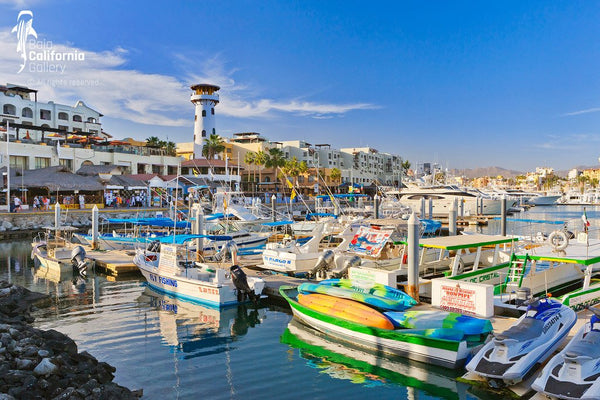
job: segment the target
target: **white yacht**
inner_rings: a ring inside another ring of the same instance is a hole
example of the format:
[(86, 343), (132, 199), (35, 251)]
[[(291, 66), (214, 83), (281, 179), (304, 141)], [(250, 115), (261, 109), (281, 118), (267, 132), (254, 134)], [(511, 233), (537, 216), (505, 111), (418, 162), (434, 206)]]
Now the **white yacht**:
[(462, 208), (463, 215), (499, 215), (501, 212), (501, 200), (481, 193), (477, 194), (449, 185), (443, 186), (435, 186), (425, 187), (415, 186), (387, 192), (386, 195), (391, 196), (396, 196), (401, 203), (410, 207), (415, 212), (419, 213), (421, 209), (423, 200), (425, 203), (426, 213), (429, 209), (429, 200), (431, 199), (433, 203), (433, 215), (447, 215), (453, 202), (456, 201), (459, 213)]

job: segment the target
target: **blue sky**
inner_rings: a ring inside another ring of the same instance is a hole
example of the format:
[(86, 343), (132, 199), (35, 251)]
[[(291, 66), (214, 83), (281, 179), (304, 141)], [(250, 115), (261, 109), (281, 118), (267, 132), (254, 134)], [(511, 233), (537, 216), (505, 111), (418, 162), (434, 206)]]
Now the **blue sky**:
[[(0, 0), (0, 83), (30, 84), (40, 90), (39, 98), (70, 104), (80, 99), (105, 114), (103, 128), (115, 136), (143, 139), (153, 135), (180, 142), (193, 140), (193, 106), (189, 101), (189, 84), (207, 82), (221, 85), (221, 102), (217, 108), (217, 131), (225, 138), (242, 131), (259, 132), (273, 141), (303, 139), (313, 144), (329, 143), (335, 148), (365, 146), (400, 155), (413, 163), (435, 161), (450, 169), (495, 166), (526, 171), (542, 165), (564, 170), (579, 165), (597, 165), (600, 154), (600, 3), (592, 1), (556, 1), (440, 2), (396, 1), (383, 2), (334, 1), (229, 1), (121, 2)], [(38, 40), (52, 41), (52, 48), (85, 51), (86, 61), (67, 65), (64, 74), (26, 71), (17, 75), (19, 65), (15, 35), (11, 33), (19, 10), (31, 9)]]

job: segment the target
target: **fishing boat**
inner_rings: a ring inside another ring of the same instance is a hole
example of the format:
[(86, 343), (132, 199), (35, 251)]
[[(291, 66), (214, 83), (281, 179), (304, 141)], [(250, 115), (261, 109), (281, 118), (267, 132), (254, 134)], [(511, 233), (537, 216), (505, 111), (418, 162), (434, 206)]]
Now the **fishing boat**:
[(588, 400), (600, 398), (600, 349), (600, 310), (596, 308), (589, 308), (592, 314), (590, 320), (583, 325), (565, 347), (547, 363), (537, 379), (532, 383), (532, 388), (539, 393), (547, 397), (559, 399), (584, 399)]
[[(235, 244), (230, 241), (220, 252), (230, 250), (232, 254), (232, 263), (216, 262), (211, 263), (195, 261), (195, 253), (190, 251), (186, 244), (163, 244), (155, 242), (145, 249), (137, 249), (133, 261), (138, 267), (150, 286), (159, 291), (192, 301), (219, 307), (227, 306), (245, 302), (249, 300), (256, 301), (260, 296), (265, 284), (262, 279), (255, 277), (247, 277), (241, 268), (235, 264), (236, 250)], [(203, 238), (208, 235), (189, 235), (189, 240)]]
[(492, 341), (483, 346), (466, 366), (468, 371), (485, 379), (491, 387), (501, 387), (515, 385), (522, 381), (542, 363), (549, 358), (567, 336), (570, 330), (575, 324), (577, 317), (573, 310), (553, 298), (543, 298), (534, 301), (528, 305), (525, 313), (507, 330), (495, 336)]
[(476, 346), (482, 343), (483, 338), (487, 333), (468, 340), (463, 330), (451, 328), (408, 329), (396, 327), (392, 319), (376, 309), (355, 301), (319, 293), (309, 294), (299, 293), (296, 287), (282, 286), (279, 291), (289, 304), (295, 318), (307, 325), (331, 337), (373, 350), (446, 367), (453, 368), (463, 365)]
[(83, 246), (75, 245), (71, 242), (71, 237), (76, 228), (68, 226), (59, 226), (58, 228), (54, 227), (46, 227), (44, 232), (40, 233), (32, 242), (32, 251), (31, 256), (35, 263), (41, 265), (44, 269), (54, 271), (60, 276), (75, 271), (80, 275), (85, 276), (89, 267), (93, 267), (93, 262), (87, 257)]

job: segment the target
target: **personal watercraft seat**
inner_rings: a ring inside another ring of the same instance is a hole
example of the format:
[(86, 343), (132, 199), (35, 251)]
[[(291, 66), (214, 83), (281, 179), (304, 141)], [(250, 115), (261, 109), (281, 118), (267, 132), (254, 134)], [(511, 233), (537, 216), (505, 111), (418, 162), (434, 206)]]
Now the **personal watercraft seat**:
[(541, 336), (544, 325), (544, 321), (540, 320), (531, 317), (527, 317), (522, 320), (522, 322), (516, 325), (511, 327), (507, 330), (496, 336), (496, 340), (502, 341), (505, 340), (525, 341), (533, 339)]
[(574, 343), (570, 344), (568, 350), (565, 354), (566, 357), (571, 358), (583, 357), (595, 359), (600, 357), (600, 332), (592, 330), (584, 335), (581, 341)]
[(600, 318), (596, 315), (592, 315), (590, 322), (591, 330), (583, 335), (580, 341), (571, 343), (568, 348), (568, 350), (565, 354), (565, 357), (573, 359), (580, 357), (584, 357), (594, 359), (600, 359)]

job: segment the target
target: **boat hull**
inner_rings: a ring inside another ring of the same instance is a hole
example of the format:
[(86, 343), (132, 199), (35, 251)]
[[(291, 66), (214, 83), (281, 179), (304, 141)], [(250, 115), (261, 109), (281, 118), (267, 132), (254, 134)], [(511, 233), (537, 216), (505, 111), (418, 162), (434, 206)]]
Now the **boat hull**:
[(136, 263), (149, 286), (156, 290), (187, 300), (216, 307), (221, 307), (238, 304), (237, 295), (237, 290), (232, 286), (194, 280), (193, 281), (180, 276), (173, 276), (162, 273), (158, 273), (158, 268), (141, 264), (143, 263)]
[(303, 306), (283, 293), (291, 307), (294, 317), (303, 323), (330, 336), (370, 349), (419, 361), (454, 369), (463, 365), (470, 353), (466, 342), (424, 337), (423, 335), (412, 334), (408, 331), (402, 332), (395, 330), (386, 330), (369, 327), (327, 315)]

